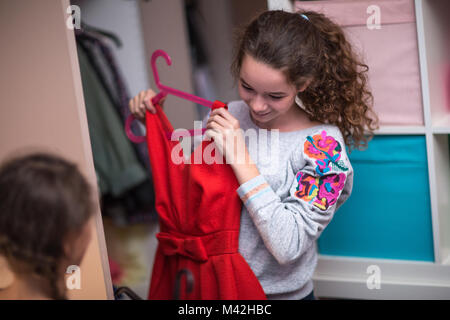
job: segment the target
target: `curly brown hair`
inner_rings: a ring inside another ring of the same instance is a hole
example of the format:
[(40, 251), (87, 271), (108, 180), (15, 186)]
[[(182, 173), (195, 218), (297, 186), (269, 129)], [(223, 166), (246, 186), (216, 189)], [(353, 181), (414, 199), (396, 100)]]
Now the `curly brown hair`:
[(373, 131), (378, 128), (378, 118), (372, 107), (373, 103), (373, 97), (367, 86), (367, 72), (369, 68), (358, 59), (350, 44), (346, 39), (341, 28), (323, 14), (311, 11), (292, 13), (279, 10), (274, 10), (261, 13), (243, 28), (237, 30), (235, 37), (234, 55), (231, 70), (233, 77), (238, 80), (243, 59), (246, 53), (255, 59), (283, 72), (286, 76), (288, 82), (298, 88), (310, 82), (306, 89), (298, 94), (311, 121), (316, 121), (336, 125), (342, 133), (349, 150), (366, 148), (368, 142), (373, 136)]
[(67, 258), (64, 246), (68, 236), (72, 234), (79, 234), (94, 211), (94, 204), (89, 183), (80, 172), (76, 165), (58, 156), (45, 153), (33, 153), (33, 154), (17, 156), (5, 161), (0, 168), (0, 254), (6, 258), (15, 274), (40, 280), (43, 292), (46, 296), (55, 299), (66, 299), (66, 293), (64, 279), (65, 269), (62, 265), (63, 258)]

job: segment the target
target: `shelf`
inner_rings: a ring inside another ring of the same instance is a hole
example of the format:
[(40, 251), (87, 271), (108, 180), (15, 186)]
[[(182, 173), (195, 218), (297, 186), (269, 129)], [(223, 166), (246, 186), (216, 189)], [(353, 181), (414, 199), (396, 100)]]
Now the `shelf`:
[[(426, 133), (427, 129), (423, 126), (380, 126), (380, 129), (374, 131), (374, 135), (422, 135)], [(435, 125), (431, 127), (431, 133), (436, 134), (450, 134), (450, 115), (445, 119), (440, 122), (440, 123)]]
[(432, 127), (432, 133), (435, 134), (450, 134), (450, 127), (446, 126), (447, 127)]
[(433, 133), (442, 134), (450, 134), (450, 111), (449, 113), (441, 115), (442, 116), (438, 119), (434, 119), (432, 122), (432, 131)]
[(425, 134), (425, 127), (423, 126), (390, 126), (382, 125), (384, 126), (380, 126), (380, 129), (375, 131), (375, 135), (416, 135)]
[[(450, 299), (450, 269), (447, 265), (443, 265), (427, 262), (421, 262), (398, 260), (363, 258), (341, 257), (319, 255), (318, 263), (313, 277), (315, 296), (320, 297), (360, 299)], [(376, 266), (379, 271), (380, 289), (368, 289), (367, 282), (372, 273), (368, 272), (368, 266)]]

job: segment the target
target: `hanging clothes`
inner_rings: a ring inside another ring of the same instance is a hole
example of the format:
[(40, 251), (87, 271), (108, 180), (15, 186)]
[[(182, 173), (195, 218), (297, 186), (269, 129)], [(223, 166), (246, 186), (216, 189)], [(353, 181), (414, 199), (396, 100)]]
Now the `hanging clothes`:
[(90, 65), (85, 52), (82, 48), (78, 47), (77, 49), (80, 66), (80, 70), (87, 115), (91, 144), (93, 150), (94, 162), (100, 189), (103, 194), (110, 193), (115, 196), (121, 195), (128, 189), (142, 183), (146, 179), (147, 175), (144, 169), (139, 165), (130, 144), (123, 131), (121, 121), (113, 110), (113, 106), (105, 91), (101, 85), (95, 72)]
[[(154, 193), (152, 177), (146, 145), (131, 144), (127, 139), (123, 139), (122, 129), (119, 133), (114, 130), (113, 134), (102, 135), (96, 146), (115, 145), (116, 147), (104, 148), (96, 147), (93, 152), (99, 183), (102, 196), (101, 206), (103, 214), (112, 218), (116, 225), (127, 225), (137, 223), (145, 223), (154, 222), (156, 215), (154, 207)], [(96, 99), (100, 99), (104, 105), (108, 105), (109, 111), (104, 120), (109, 119), (107, 123), (103, 124), (102, 128), (114, 127), (118, 123), (120, 127), (130, 113), (128, 108), (129, 94), (124, 80), (112, 51), (108, 45), (102, 40), (102, 36), (86, 30), (76, 30), (76, 38), (78, 49), (82, 51), (80, 66), (83, 78), (83, 87), (85, 94), (86, 108), (92, 111), (88, 113), (88, 122), (90, 117), (96, 117), (99, 111), (100, 105), (92, 105)], [(112, 187), (107, 187), (106, 182), (108, 177), (112, 175), (117, 176), (120, 169), (126, 174), (125, 168), (129, 166), (142, 167), (145, 177), (136, 182), (133, 175), (130, 175), (131, 182), (122, 187), (120, 183), (116, 186), (119, 190), (111, 193)], [(103, 170), (106, 164), (101, 165), (102, 159), (107, 159), (104, 152), (108, 150), (122, 149), (127, 144), (128, 157), (133, 160), (119, 168), (109, 171)], [(140, 132), (136, 122), (132, 124), (133, 132)], [(85, 87), (93, 85), (88, 81), (95, 81), (95, 90)], [(92, 75), (87, 75), (87, 68), (92, 71)], [(97, 130), (90, 126), (89, 130)], [(97, 121), (91, 118), (91, 122)]]
[[(93, 33), (85, 30), (76, 30), (76, 36), (77, 44), (83, 48), (87, 55), (90, 62), (112, 102), (114, 107), (120, 115), (123, 123), (130, 114), (128, 104), (130, 97), (125, 81), (121, 73), (116, 60), (109, 46)], [(133, 147), (136, 151), (138, 158), (145, 168), (150, 169), (148, 159), (148, 153), (146, 147), (141, 144), (133, 144)], [(138, 123), (135, 122), (130, 125), (134, 132), (140, 132)]]
[(78, 45), (77, 49), (89, 130), (98, 184), (102, 199), (101, 204), (103, 214), (111, 217), (119, 225), (125, 225), (135, 222), (148, 222), (153, 221), (155, 216), (153, 183), (147, 169), (139, 161), (131, 143), (127, 138), (123, 130), (123, 123), (103, 85), (97, 72), (90, 62), (88, 55), (83, 46)]
[[(177, 273), (183, 269), (189, 270), (194, 275), (194, 289), (189, 293), (182, 289), (180, 299), (265, 299), (266, 297), (260, 284), (245, 260), (238, 251), (239, 232), (242, 203), (236, 191), (239, 185), (231, 168), (221, 156), (223, 164), (215, 163), (210, 164), (204, 163), (196, 164), (193, 157), (197, 151), (215, 156), (215, 151), (210, 152), (213, 141), (202, 141), (191, 156), (191, 164), (175, 164), (171, 157), (173, 148), (180, 142), (168, 140), (165, 131), (173, 132), (173, 128), (160, 106), (156, 104), (156, 114), (146, 113), (147, 143), (155, 188), (155, 204), (160, 224), (160, 231), (157, 235), (158, 242), (148, 299), (172, 299)], [(213, 108), (227, 106), (220, 102), (215, 102)]]

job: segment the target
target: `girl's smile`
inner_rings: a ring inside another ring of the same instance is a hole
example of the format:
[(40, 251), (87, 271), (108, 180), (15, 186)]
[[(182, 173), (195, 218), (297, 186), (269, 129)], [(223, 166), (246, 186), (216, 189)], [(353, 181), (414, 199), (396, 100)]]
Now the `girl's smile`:
[(239, 83), (239, 92), (240, 96), (246, 103), (249, 106), (251, 118), (259, 127), (267, 129), (278, 129), (282, 130), (286, 128), (291, 127), (294, 121), (299, 118), (299, 111), (294, 102), (295, 97), (299, 90), (293, 85), (287, 82), (285, 74), (281, 71), (273, 68), (266, 64), (258, 61), (249, 55), (245, 55), (242, 62)]
[(269, 110), (268, 112), (260, 113), (253, 113), (253, 117), (254, 116), (258, 118), (263, 118), (271, 113), (270, 112)]

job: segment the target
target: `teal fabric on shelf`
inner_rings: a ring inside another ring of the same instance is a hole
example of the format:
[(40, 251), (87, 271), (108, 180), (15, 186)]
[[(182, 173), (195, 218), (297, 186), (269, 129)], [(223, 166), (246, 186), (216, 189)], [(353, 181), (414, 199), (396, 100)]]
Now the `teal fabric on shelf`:
[(354, 151), (349, 155), (354, 171), (354, 182), (352, 194), (345, 204), (337, 211), (333, 219), (318, 240), (319, 254), (341, 256), (425, 261), (434, 261), (434, 254), (429, 186), (425, 136), (376, 136), (369, 143), (368, 149), (364, 151)]

